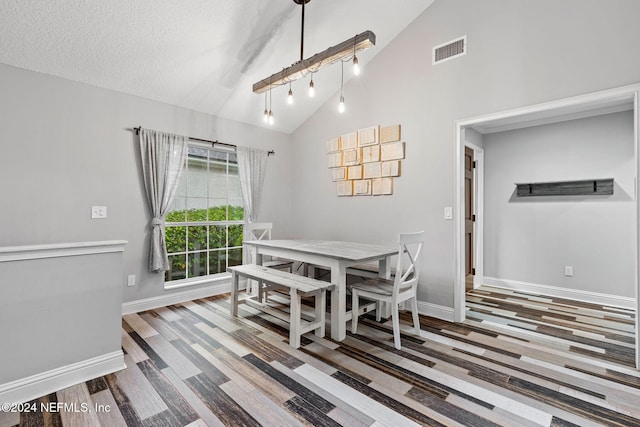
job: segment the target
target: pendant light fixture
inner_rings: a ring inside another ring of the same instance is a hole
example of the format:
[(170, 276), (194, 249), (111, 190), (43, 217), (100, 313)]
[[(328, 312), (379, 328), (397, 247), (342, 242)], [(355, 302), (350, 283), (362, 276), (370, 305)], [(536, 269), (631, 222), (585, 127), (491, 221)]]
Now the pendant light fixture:
[(265, 99), (264, 101), (265, 107), (263, 115), (263, 120), (266, 124), (268, 121), (268, 117), (267, 100), (267, 94), (265, 91)]
[(311, 79), (309, 85), (308, 93), (309, 97), (314, 97), (315, 95), (315, 86), (313, 80), (313, 73), (311, 73)]
[(353, 59), (352, 64), (353, 62), (353, 73), (356, 77), (357, 76), (360, 74), (360, 68), (358, 59), (356, 55), (356, 49), (355, 40), (354, 40)]
[(287, 102), (289, 105), (293, 104), (293, 94), (291, 86), (291, 81), (289, 84), (289, 89), (287, 98)]
[(273, 114), (271, 108), (272, 104), (272, 100), (271, 87), (269, 89), (269, 102), (268, 121), (269, 125), (273, 125), (274, 123), (274, 119)]
[[(304, 57), (304, 27), (305, 5), (312, 0), (293, 0), (295, 4), (300, 5), (302, 10), (301, 29), (300, 60), (272, 75), (253, 84), (253, 92), (259, 94), (267, 91), (271, 92), (273, 86), (279, 87), (289, 82), (289, 91), (287, 99), (288, 104), (293, 103), (291, 82), (310, 75), (310, 80), (308, 88), (308, 93), (311, 98), (315, 95), (315, 85), (313, 79), (313, 74), (326, 67), (338, 61), (342, 64), (346, 61), (352, 61), (354, 75), (361, 73), (356, 53), (365, 49), (375, 46), (376, 37), (374, 33), (368, 30), (314, 55), (306, 59)], [(272, 122), (271, 104), (269, 100), (269, 109), (264, 108), (269, 117), (268, 122)], [(341, 92), (342, 109), (344, 106), (342, 91), (344, 80), (342, 75)]]
[(343, 93), (344, 73), (344, 63), (345, 62), (341, 61), (341, 80), (340, 97), (339, 101), (338, 108), (339, 113), (344, 113), (345, 109), (345, 106)]

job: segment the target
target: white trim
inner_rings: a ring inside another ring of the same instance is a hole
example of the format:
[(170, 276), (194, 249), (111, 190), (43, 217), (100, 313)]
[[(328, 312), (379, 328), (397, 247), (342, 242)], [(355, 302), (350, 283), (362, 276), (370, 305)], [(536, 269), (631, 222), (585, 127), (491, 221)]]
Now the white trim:
[(168, 294), (139, 300), (128, 302), (122, 304), (122, 314), (125, 315), (158, 308), (188, 301), (195, 299), (218, 295), (230, 292), (230, 275), (223, 280), (219, 280), (209, 286), (201, 287), (194, 289), (188, 289), (181, 292), (176, 292)]
[(0, 402), (7, 403), (23, 403), (31, 400), (88, 380), (106, 375), (126, 368), (123, 351), (119, 350), (114, 352), (92, 358), (82, 361), (0, 385)]
[(0, 262), (5, 262), (27, 260), (51, 258), (97, 254), (105, 253), (123, 252), (127, 241), (123, 240), (114, 240), (112, 241), (80, 242), (55, 244), (30, 245), (20, 246), (0, 247)]
[(455, 321), (454, 320), (454, 310), (449, 307), (443, 306), (421, 301), (417, 301), (418, 308), (418, 312), (421, 314), (432, 317), (451, 322)]
[(185, 288), (190, 288), (195, 286), (213, 284), (217, 282), (224, 281), (230, 281), (231, 277), (230, 273), (225, 272), (213, 275), (190, 278), (171, 281), (165, 283), (164, 290), (171, 290)]
[(628, 309), (635, 309), (635, 298), (612, 295), (588, 291), (565, 288), (554, 286), (490, 277), (485, 277), (483, 282), (487, 285), (512, 290), (517, 290), (554, 297), (562, 298), (585, 302), (600, 305), (618, 307)]
[(637, 285), (636, 290), (636, 323), (635, 327), (636, 333), (635, 341), (636, 345), (636, 369), (640, 369), (640, 315), (640, 273), (639, 275), (640, 264), (640, 200), (638, 196), (638, 174), (640, 170), (640, 156), (639, 152), (640, 146), (640, 132), (639, 128), (640, 124), (640, 86), (634, 93), (634, 98), (633, 102), (634, 108), (634, 150), (636, 169), (635, 178), (634, 195), (636, 202), (636, 221), (635, 225), (636, 243), (635, 251), (636, 251), (635, 281)]

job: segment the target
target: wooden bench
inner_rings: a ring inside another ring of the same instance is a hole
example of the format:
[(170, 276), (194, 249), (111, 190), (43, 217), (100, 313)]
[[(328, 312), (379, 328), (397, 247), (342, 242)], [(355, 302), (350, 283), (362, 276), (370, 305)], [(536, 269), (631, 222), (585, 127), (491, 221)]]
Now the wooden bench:
[[(247, 304), (290, 323), (290, 330), (289, 343), (294, 348), (300, 348), (301, 335), (314, 330), (316, 336), (324, 337), (325, 331), (326, 291), (333, 288), (333, 284), (280, 270), (252, 264), (229, 267), (228, 269), (232, 274), (231, 297), (231, 315), (237, 316), (238, 310), (238, 296), (239, 278), (244, 277), (258, 281), (260, 289), (263, 282), (280, 287), (288, 289), (290, 297), (290, 309), (288, 315), (261, 301), (261, 292), (259, 292), (259, 299), (247, 298), (243, 301)], [(310, 321), (302, 318), (301, 300), (303, 296), (314, 296), (314, 319)]]

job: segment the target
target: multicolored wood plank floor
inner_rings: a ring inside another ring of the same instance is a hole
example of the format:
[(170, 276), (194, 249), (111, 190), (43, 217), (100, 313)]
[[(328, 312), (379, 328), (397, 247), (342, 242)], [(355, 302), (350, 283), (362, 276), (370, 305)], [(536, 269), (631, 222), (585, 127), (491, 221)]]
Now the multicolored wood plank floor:
[(469, 426), (640, 426), (640, 372), (633, 368), (635, 314), (628, 310), (582, 303), (495, 288), (483, 287), (468, 293), (468, 318), (462, 325), (421, 316), (422, 337), (410, 334), (410, 316), (403, 314), (402, 350), (394, 349), (390, 323), (378, 323), (372, 318), (364, 318), (358, 332), (340, 343), (306, 334), (298, 351), (288, 346), (288, 325), (241, 304), (239, 318), (229, 316), (229, 296), (213, 297), (123, 317), (123, 344), (128, 369), (48, 395), (35, 402), (84, 403), (92, 409), (96, 404), (111, 411), (5, 414), (0, 416), (0, 427), (17, 424), (24, 426), (287, 426), (291, 425), (344, 426), (464, 425)]

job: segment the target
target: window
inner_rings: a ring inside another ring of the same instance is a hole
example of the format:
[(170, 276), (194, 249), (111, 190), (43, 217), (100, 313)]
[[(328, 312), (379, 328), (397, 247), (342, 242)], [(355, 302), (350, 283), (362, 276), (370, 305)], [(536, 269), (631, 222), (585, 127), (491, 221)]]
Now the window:
[(165, 275), (165, 281), (175, 281), (226, 272), (227, 267), (242, 264), (242, 251), (244, 212), (236, 154), (233, 152), (197, 146), (190, 146), (186, 165), (171, 209), (166, 218), (166, 242), (170, 268)]

